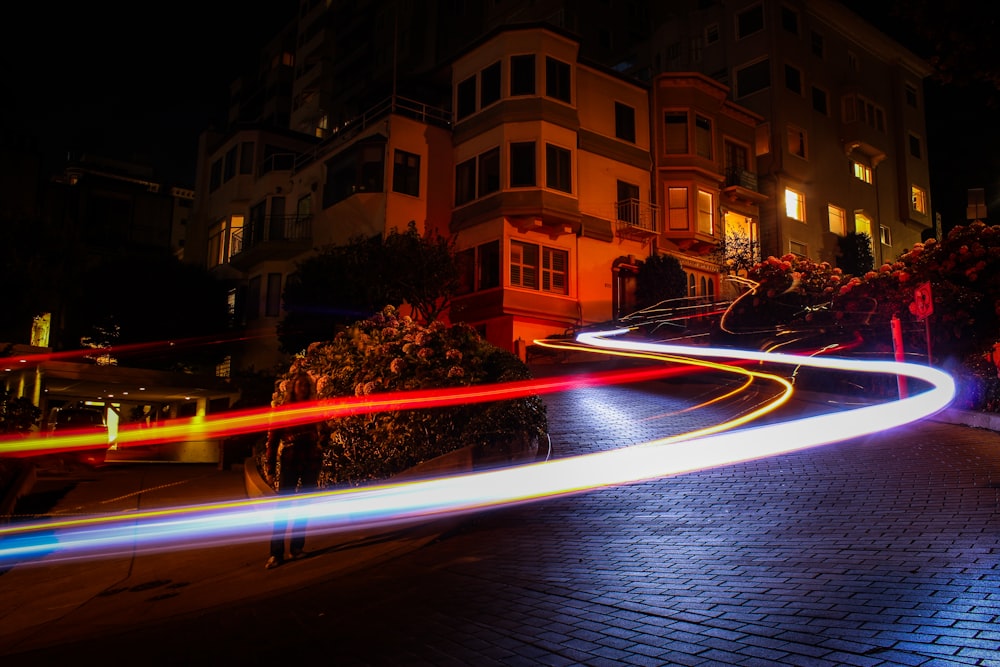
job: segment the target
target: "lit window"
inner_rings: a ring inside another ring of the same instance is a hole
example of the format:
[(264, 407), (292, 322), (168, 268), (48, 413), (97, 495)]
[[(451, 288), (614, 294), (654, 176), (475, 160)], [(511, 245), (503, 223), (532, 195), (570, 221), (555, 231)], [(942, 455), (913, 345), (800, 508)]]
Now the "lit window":
[(924, 190), (915, 186), (911, 186), (911, 192), (912, 206), (914, 211), (922, 214), (926, 214), (928, 209), (927, 204), (927, 195)]
[(867, 236), (870, 248), (874, 253), (874, 247), (872, 235), (872, 225), (871, 218), (862, 212), (857, 210), (855, 213), (855, 232), (858, 234), (863, 234)]
[(866, 165), (852, 161), (851, 166), (854, 177), (866, 183), (871, 184), (872, 182), (872, 173), (871, 168)]
[(714, 234), (714, 211), (712, 194), (702, 190), (698, 190), (698, 231), (707, 234)]
[(846, 211), (831, 204), (828, 207), (829, 227), (831, 232), (840, 236), (844, 236), (846, 233)]
[(558, 294), (568, 294), (568, 251), (511, 240), (510, 263), (511, 286)]
[(891, 246), (892, 244), (891, 237), (891, 233), (889, 227), (884, 225), (880, 225), (880, 241), (882, 245)]
[(793, 190), (785, 188), (785, 208), (787, 217), (803, 222), (805, 222), (805, 201), (804, 194)]

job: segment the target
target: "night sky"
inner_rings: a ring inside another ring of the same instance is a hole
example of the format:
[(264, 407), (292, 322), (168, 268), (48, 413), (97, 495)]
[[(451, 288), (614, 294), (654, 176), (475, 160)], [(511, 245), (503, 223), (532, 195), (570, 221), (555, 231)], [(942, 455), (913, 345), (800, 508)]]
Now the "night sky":
[(273, 0), (257, 4), (227, 0), (178, 0), (167, 3), (18, 3), (3, 10), (6, 27), (21, 26), (17, 33), (0, 41), (6, 90), (14, 93), (0, 107), (4, 134), (34, 135), (42, 147), (58, 156), (70, 149), (155, 165), (158, 178), (193, 186), (198, 135), (211, 124), (225, 119), (229, 83), (242, 72), (246, 63), (255, 61), (262, 46), (295, 13), (296, 0)]
[[(296, 11), (297, 0), (273, 0), (255, 5), (235, 0), (180, 0), (170, 3), (17, 3), (4, 11), (7, 27), (19, 26), (11, 39), (0, 40), (6, 91), (13, 92), (0, 107), (3, 135), (33, 135), (52, 155), (61, 156), (71, 149), (152, 164), (159, 179), (182, 185), (193, 185), (198, 134), (210, 125), (224, 120), (228, 85), (258, 55), (261, 47)], [(966, 189), (985, 187), (994, 222), (1000, 224), (1000, 110), (988, 108), (983, 90), (944, 88), (927, 81), (928, 151), (932, 166), (932, 205), (948, 219), (963, 221)], [(890, 17), (887, 0), (844, 0), (845, 4), (923, 57), (930, 54), (911, 37), (901, 22)], [(990, 20), (1000, 13), (995, 6), (988, 10)]]

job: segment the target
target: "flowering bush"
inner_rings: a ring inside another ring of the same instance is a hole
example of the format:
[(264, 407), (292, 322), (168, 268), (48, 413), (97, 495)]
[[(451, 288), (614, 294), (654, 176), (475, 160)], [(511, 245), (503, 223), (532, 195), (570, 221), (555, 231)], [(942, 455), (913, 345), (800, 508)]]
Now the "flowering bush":
[[(486, 342), (471, 327), (433, 322), (424, 326), (388, 307), (374, 317), (359, 322), (329, 341), (312, 343), (276, 381), (275, 406), (282, 398), (284, 385), (297, 373), (304, 370), (315, 380), (318, 398), (379, 395), (388, 392), (467, 386), (531, 378), (529, 370), (517, 357)], [(330, 437), (327, 443), (321, 485), (359, 484), (386, 478), (432, 458), (474, 444), (486, 449), (504, 447), (504, 443), (526, 438), (542, 438), (548, 427), (544, 403), (536, 396), (503, 401), (403, 411), (395, 410), (329, 420)]]
[[(969, 378), (968, 382), (984, 383), (990, 387), (998, 383), (996, 364), (978, 362), (1000, 339), (1000, 226), (988, 226), (979, 221), (952, 229), (940, 242), (932, 238), (917, 244), (895, 260), (858, 276), (847, 275), (825, 263), (816, 263), (789, 254), (780, 258), (772, 257), (751, 267), (747, 276), (758, 284), (735, 303), (723, 320), (723, 329), (736, 333), (819, 327), (861, 333), (864, 341), (860, 351), (888, 354), (892, 352), (890, 319), (899, 317), (907, 351), (926, 350), (925, 325), (920, 319), (913, 299), (916, 286), (930, 282), (933, 299), (933, 313), (929, 322), (932, 349), (938, 360), (953, 360), (962, 366), (956, 375)], [(1000, 390), (985, 389), (972, 394), (999, 394)], [(1000, 408), (1000, 400), (990, 400)]]

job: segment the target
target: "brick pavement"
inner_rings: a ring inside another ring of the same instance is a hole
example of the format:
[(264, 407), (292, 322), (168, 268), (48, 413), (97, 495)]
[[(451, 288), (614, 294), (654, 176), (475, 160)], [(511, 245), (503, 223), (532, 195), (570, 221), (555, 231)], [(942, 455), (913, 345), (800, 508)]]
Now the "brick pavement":
[[(41, 662), (97, 651), (109, 656), (142, 653), (145, 664), (266, 663), (303, 657), (342, 665), (1000, 665), (1000, 433), (928, 421), (876, 435), (798, 453), (669, 478), (481, 513), (430, 545), (357, 576), (319, 580), (298, 591), (166, 623), (154, 629), (31, 654)], [(651, 383), (640, 387), (603, 387), (546, 397), (557, 457), (641, 442), (673, 431), (708, 425), (723, 411), (741, 411), (737, 403), (697, 412), (681, 412), (704, 388)]]

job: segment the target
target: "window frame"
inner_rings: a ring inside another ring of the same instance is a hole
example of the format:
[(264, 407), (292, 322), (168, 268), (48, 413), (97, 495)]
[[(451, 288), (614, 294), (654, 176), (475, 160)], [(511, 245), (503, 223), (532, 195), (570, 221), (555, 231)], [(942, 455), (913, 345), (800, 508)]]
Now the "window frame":
[(569, 194), (573, 194), (573, 183), (572, 150), (547, 142), (545, 146), (545, 188), (555, 190)]
[(572, 66), (564, 61), (545, 55), (545, 96), (572, 105)]
[(510, 57), (510, 93), (511, 97), (535, 95), (537, 90), (536, 55), (532, 54), (515, 54)]
[(927, 215), (928, 211), (928, 207), (927, 203), (928, 199), (926, 190), (916, 185), (911, 185), (911, 210), (922, 215)]
[(794, 220), (806, 224), (806, 202), (805, 193), (786, 186), (785, 189), (784, 201), (785, 217), (788, 219)]
[(616, 138), (636, 144), (636, 123), (635, 108), (622, 102), (614, 101), (615, 115), (615, 134)]
[[(561, 296), (569, 296), (570, 258), (569, 250), (535, 243), (520, 239), (511, 239), (508, 252), (509, 286), (514, 288)], [(515, 263), (515, 248), (519, 249), (519, 260)], [(562, 269), (557, 268), (557, 260), (562, 262)], [(533, 280), (524, 277), (533, 275)]]
[(393, 164), (392, 191), (397, 193), (416, 197), (420, 197), (420, 176), (421, 158), (420, 154), (412, 153), (396, 148), (393, 157)]
[[(738, 41), (759, 33), (766, 29), (766, 21), (763, 3), (757, 3), (748, 6), (734, 15), (734, 21), (735, 39)], [(744, 24), (744, 19), (749, 17), (756, 19), (752, 14), (759, 14), (759, 22), (755, 20), (752, 24)]]

